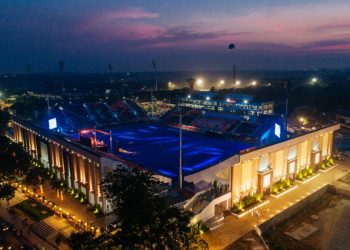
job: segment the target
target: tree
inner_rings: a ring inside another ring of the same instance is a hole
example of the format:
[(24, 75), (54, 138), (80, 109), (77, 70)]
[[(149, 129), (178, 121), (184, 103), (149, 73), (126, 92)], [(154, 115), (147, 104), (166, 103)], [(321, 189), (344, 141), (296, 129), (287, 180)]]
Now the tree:
[(10, 120), (10, 114), (7, 112), (3, 110), (0, 110), (0, 135), (5, 135), (6, 131), (8, 128), (8, 124)]
[(93, 239), (93, 234), (90, 232), (80, 232), (76, 233), (72, 233), (70, 237), (68, 239), (68, 243), (71, 249), (78, 250), (84, 250), (93, 249), (97, 249), (97, 245), (93, 244), (96, 242)]
[(45, 180), (49, 178), (49, 171), (43, 167), (31, 167), (26, 176), (25, 181), (26, 184), (34, 186), (33, 187), (34, 192), (36, 190), (38, 186), (40, 187), (40, 191), (43, 192), (42, 186)]
[(115, 235), (114, 244), (119, 244), (125, 249), (199, 249), (197, 236), (190, 226), (190, 213), (174, 207), (168, 207), (164, 200), (157, 195), (157, 188), (160, 183), (153, 175), (152, 173), (134, 168), (126, 168), (122, 167), (110, 173), (109, 173), (103, 182), (102, 187), (107, 199), (110, 203), (119, 222), (121, 231)]
[(7, 183), (1, 183), (0, 186), (0, 199), (5, 199), (7, 200), (7, 204), (9, 207), (9, 202), (15, 195), (15, 191), (16, 189), (9, 184)]
[(57, 194), (57, 198), (61, 198), (62, 201), (63, 199), (63, 191), (66, 190), (66, 184), (62, 181), (54, 177), (53, 177), (50, 182), (50, 187), (55, 190)]
[(30, 157), (19, 144), (13, 142), (6, 137), (0, 135), (0, 159), (1, 165), (0, 172), (0, 176), (6, 177), (8, 178), (15, 175), (21, 176), (27, 171), (30, 164)]

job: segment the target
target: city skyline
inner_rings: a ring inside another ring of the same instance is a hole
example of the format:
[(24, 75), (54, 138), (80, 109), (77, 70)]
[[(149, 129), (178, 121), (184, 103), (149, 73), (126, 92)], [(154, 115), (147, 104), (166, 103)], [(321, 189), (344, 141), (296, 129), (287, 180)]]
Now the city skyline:
[[(107, 71), (107, 64), (112, 62), (114, 71), (145, 71), (152, 70), (152, 60), (156, 60), (158, 69), (166, 71), (189, 70), (230, 70), (233, 64), (237, 64), (238, 69), (295, 69), (321, 67), (343, 67), (350, 64), (350, 4), (346, 1), (250, 1), (246, 3), (238, 1), (203, 1), (199, 4), (194, 1), (160, 2), (156, 1), (105, 1), (97, 3), (93, 1), (55, 2), (50, 1), (36, 2), (9, 1), (0, 3), (0, 38), (0, 52), (2, 56), (0, 63), (0, 73), (15, 72), (25, 72), (27, 64), (31, 64), (32, 72), (43, 72), (58, 71), (58, 61), (65, 60), (67, 72), (96, 72)], [(227, 50), (228, 43), (236, 43), (236, 50)]]

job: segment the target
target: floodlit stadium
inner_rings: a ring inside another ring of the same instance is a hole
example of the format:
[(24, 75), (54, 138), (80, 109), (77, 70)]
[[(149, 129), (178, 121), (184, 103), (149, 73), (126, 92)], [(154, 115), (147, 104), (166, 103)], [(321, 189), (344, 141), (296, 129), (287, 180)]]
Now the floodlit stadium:
[(206, 221), (215, 216), (216, 212), (229, 209), (246, 196), (258, 193), (265, 197), (271, 194), (274, 183), (288, 179), (294, 180), (301, 171), (308, 169), (317, 172), (322, 162), (332, 155), (333, 131), (340, 127), (335, 123), (298, 136), (287, 135), (283, 118), (273, 115), (246, 115), (221, 113), (184, 107), (180, 110), (176, 108), (168, 112), (156, 121), (147, 119), (145, 112), (133, 101), (127, 99), (112, 103), (95, 103), (75, 104), (53, 107), (49, 116), (34, 124), (15, 118), (12, 121), (15, 140), (23, 144), (31, 155), (56, 172), (58, 178), (66, 181), (69, 188), (76, 188), (85, 194), (90, 204), (101, 204), (104, 212), (108, 212), (110, 209), (100, 188), (101, 181), (107, 173), (119, 167), (137, 167), (151, 171), (163, 182), (169, 184), (168, 189), (177, 188), (180, 178), (183, 182), (183, 190), (188, 198), (178, 204), (193, 212), (196, 220)]

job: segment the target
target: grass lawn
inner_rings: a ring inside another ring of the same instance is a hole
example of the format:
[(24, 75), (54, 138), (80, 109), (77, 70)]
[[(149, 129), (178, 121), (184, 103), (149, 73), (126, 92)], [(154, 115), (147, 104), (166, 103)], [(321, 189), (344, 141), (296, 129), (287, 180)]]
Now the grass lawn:
[(44, 206), (32, 199), (28, 199), (14, 206), (16, 208), (22, 211), (35, 221), (39, 221), (44, 219), (53, 215), (54, 213), (53, 211)]

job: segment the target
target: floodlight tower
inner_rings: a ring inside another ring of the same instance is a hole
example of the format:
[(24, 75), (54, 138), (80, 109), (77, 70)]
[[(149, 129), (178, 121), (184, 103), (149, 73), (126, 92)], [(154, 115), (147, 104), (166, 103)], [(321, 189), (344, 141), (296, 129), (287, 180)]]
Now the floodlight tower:
[(179, 190), (181, 191), (183, 187), (183, 182), (182, 165), (182, 115), (181, 110), (180, 108), (179, 125)]
[(285, 136), (287, 136), (288, 122), (288, 110), (289, 98), (288, 100), (289, 96), (289, 90), (291, 86), (291, 80), (289, 79), (287, 79), (283, 81), (284, 86), (285, 90)]
[(59, 70), (61, 77), (61, 87), (62, 95), (64, 95), (64, 86), (63, 79), (64, 65), (64, 61), (62, 60), (60, 61), (59, 62)]
[[(235, 86), (236, 82), (236, 66), (237, 65), (233, 64), (232, 72), (232, 76), (233, 86)], [(228, 49), (230, 50), (234, 50), (236, 46), (234, 46), (236, 45), (232, 43), (228, 45)]]
[(154, 70), (155, 76), (155, 91), (159, 90), (158, 89), (158, 79), (157, 70), (157, 66), (155, 60), (152, 60), (152, 65)]

